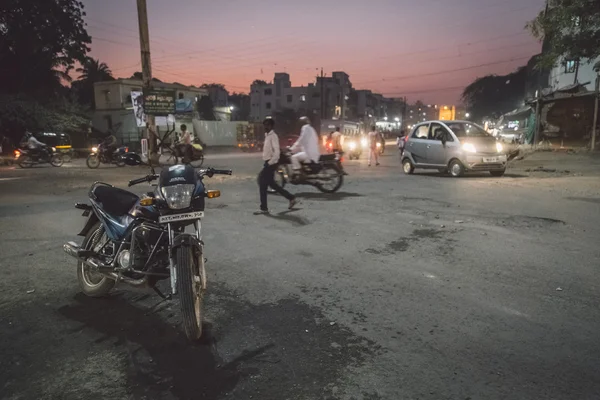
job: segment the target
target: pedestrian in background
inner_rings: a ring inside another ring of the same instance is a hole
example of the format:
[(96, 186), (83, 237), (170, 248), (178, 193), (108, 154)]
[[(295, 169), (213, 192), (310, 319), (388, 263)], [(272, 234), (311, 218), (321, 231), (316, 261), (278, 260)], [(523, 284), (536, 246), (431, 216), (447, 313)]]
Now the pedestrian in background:
[(375, 126), (373, 125), (370, 131), (367, 136), (369, 149), (368, 166), (371, 166), (372, 160), (375, 159), (376, 166), (380, 165), (379, 161), (379, 157), (377, 149), (377, 143), (380, 142), (380, 135)]
[(267, 201), (267, 193), (268, 187), (270, 187), (289, 201), (288, 209), (292, 209), (296, 203), (295, 197), (276, 183), (274, 179), (274, 175), (280, 158), (280, 147), (278, 137), (274, 130), (275, 123), (273, 119), (266, 118), (263, 123), (265, 130), (265, 138), (263, 148), (262, 158), (264, 162), (263, 168), (259, 174), (259, 178), (260, 210), (259, 214), (268, 214), (269, 212)]

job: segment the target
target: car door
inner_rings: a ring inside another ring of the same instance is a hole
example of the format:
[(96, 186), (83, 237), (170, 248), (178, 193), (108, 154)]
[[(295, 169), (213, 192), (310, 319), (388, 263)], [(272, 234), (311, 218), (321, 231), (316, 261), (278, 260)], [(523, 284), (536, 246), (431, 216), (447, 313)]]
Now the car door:
[(447, 141), (451, 136), (446, 128), (439, 123), (431, 123), (429, 128), (427, 148), (427, 163), (438, 166), (446, 166)]
[(407, 143), (407, 149), (410, 153), (413, 159), (414, 163), (419, 164), (427, 164), (427, 150), (428, 138), (429, 124), (424, 124), (418, 126), (414, 129), (412, 134)]

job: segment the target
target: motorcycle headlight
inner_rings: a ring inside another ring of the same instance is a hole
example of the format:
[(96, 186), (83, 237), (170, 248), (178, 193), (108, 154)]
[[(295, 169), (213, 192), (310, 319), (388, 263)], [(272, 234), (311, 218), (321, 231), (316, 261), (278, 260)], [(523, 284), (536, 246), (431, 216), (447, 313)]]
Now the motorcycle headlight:
[(52, 152), (56, 152), (56, 148), (54, 147), (52, 147)]
[(99, 150), (98, 149), (97, 147), (92, 147), (91, 151), (95, 153)]
[(191, 202), (193, 193), (195, 189), (195, 185), (191, 184), (179, 184), (177, 185), (169, 186), (165, 186), (161, 188), (162, 194), (167, 203), (168, 207), (171, 209), (181, 209), (188, 208)]
[(501, 143), (497, 142), (496, 143), (496, 148), (498, 153), (499, 151), (499, 153), (503, 151), (503, 147)]
[(462, 147), (464, 151), (472, 153), (476, 153), (477, 151), (475, 147), (472, 143), (464, 143)]
[(350, 150), (355, 150), (356, 148), (356, 143), (354, 142), (350, 142), (349, 145)]

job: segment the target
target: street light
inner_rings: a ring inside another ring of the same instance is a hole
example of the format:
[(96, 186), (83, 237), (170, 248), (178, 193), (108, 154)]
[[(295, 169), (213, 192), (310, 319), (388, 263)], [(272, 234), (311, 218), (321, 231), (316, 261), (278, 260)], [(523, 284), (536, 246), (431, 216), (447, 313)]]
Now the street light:
[(387, 115), (386, 117), (385, 115), (384, 120), (387, 121), (388, 119)]
[(470, 113), (466, 113), (465, 116), (467, 118), (471, 117), (470, 116)]
[(229, 106), (230, 111), (232, 111), (236, 108), (234, 106)]
[(398, 122), (401, 120), (397, 117), (395, 117), (395, 121)]

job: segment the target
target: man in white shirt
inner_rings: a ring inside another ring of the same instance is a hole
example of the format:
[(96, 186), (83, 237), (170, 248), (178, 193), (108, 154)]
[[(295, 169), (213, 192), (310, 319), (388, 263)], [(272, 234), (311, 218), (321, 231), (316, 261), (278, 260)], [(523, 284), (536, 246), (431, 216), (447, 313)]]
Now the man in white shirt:
[(381, 134), (377, 131), (376, 126), (371, 126), (371, 130), (368, 134), (369, 155), (368, 160), (368, 166), (371, 166), (372, 159), (375, 158), (376, 166), (380, 166), (379, 159), (379, 155), (377, 149), (377, 144), (381, 139)]
[(296, 174), (299, 174), (301, 167), (301, 163), (306, 162), (318, 162), (320, 157), (319, 142), (318, 136), (314, 128), (310, 125), (310, 121), (308, 117), (305, 116), (300, 118), (303, 125), (301, 129), (300, 137), (298, 139), (291, 147), (292, 153), (295, 153), (291, 158), (292, 167)]
[(341, 152), (342, 151), (343, 137), (341, 132), (340, 131), (340, 127), (336, 127), (335, 131), (332, 134), (332, 149), (335, 153), (335, 151)]
[(278, 137), (274, 130), (274, 120), (269, 118), (264, 120), (263, 124), (265, 129), (265, 137), (262, 158), (264, 162), (263, 168), (259, 175), (260, 209), (259, 213), (268, 214), (269, 212), (267, 204), (267, 190), (269, 186), (289, 201), (288, 209), (292, 209), (296, 203), (295, 197), (276, 183), (274, 179), (274, 175), (280, 158), (280, 150)]

